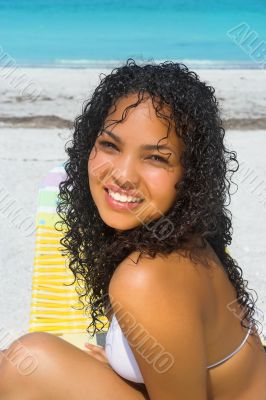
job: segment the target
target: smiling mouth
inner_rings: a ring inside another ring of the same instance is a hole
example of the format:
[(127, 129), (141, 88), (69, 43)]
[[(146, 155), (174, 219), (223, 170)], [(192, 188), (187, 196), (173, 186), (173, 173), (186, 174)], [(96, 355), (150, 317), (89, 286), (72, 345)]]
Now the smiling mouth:
[(122, 204), (130, 204), (128, 203), (134, 204), (138, 204), (143, 202), (144, 200), (145, 199), (136, 197), (132, 196), (129, 196), (115, 192), (107, 188), (104, 188), (105, 192), (110, 196), (110, 198)]

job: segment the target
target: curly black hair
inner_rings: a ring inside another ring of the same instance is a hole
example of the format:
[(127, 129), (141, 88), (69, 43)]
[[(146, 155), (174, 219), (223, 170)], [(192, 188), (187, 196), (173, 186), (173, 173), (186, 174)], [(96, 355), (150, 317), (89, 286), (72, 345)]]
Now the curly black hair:
[[(100, 77), (100, 83), (83, 107), (82, 114), (75, 119), (73, 139), (66, 146), (66, 151), (69, 157), (65, 165), (67, 177), (60, 185), (57, 211), (61, 219), (60, 230), (65, 230), (61, 243), (64, 248), (63, 254), (68, 256), (69, 266), (78, 285), (78, 292), (81, 304), (93, 319), (86, 331), (91, 332), (90, 327), (94, 326), (93, 335), (105, 326), (98, 317), (106, 317), (106, 310), (111, 308), (108, 287), (112, 276), (119, 263), (134, 251), (154, 258), (157, 253), (169, 254), (175, 251), (189, 250), (190, 256), (196, 248), (204, 248), (207, 242), (213, 248), (236, 291), (236, 300), (244, 309), (241, 321), (242, 326), (253, 325), (257, 323), (253, 316), (256, 310), (255, 301), (247, 286), (247, 281), (243, 279), (243, 271), (227, 250), (232, 238), (232, 216), (227, 207), (230, 203), (233, 173), (239, 168), (235, 152), (227, 150), (224, 143), (225, 132), (222, 123), (214, 88), (201, 81), (196, 73), (189, 70), (184, 64), (168, 61), (158, 64), (152, 62), (138, 66), (131, 57), (125, 64), (112, 70), (110, 74)], [(88, 182), (88, 159), (98, 134), (102, 130), (110, 109), (121, 97), (138, 93), (138, 99), (136, 103), (127, 107), (118, 123), (124, 120), (127, 110), (138, 105), (143, 99), (143, 93), (147, 93), (152, 100), (157, 116), (175, 124), (177, 134), (185, 145), (181, 160), (184, 170), (182, 180), (176, 184), (177, 196), (176, 201), (163, 217), (152, 220), (149, 224), (140, 223), (136, 228), (123, 231), (118, 231), (106, 225), (101, 218), (91, 195)], [(191, 234), (201, 238), (200, 243), (189, 248)], [(167, 105), (171, 111), (170, 116), (162, 113), (162, 108)], [(99, 321), (103, 325), (98, 328)]]

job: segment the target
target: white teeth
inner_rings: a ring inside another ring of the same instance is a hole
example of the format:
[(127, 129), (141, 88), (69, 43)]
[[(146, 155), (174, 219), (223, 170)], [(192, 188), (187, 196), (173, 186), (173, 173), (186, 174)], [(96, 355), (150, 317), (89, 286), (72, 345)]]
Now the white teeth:
[(114, 192), (110, 190), (108, 190), (109, 195), (114, 199), (121, 202), (140, 202), (141, 200), (141, 199), (130, 196), (122, 195), (116, 192)]

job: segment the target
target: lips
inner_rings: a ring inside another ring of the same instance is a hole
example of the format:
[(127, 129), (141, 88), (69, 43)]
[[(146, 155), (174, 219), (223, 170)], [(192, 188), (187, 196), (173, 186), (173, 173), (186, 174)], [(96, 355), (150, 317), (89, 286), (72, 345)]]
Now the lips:
[(130, 196), (136, 198), (140, 200), (143, 200), (143, 196), (139, 194), (136, 190), (128, 190), (122, 189), (114, 185), (110, 184), (106, 185), (105, 185), (104, 189), (108, 191), (111, 190), (111, 191), (125, 196), (130, 197)]
[[(109, 190), (113, 191), (112, 189), (108, 189), (107, 187), (104, 188), (105, 192), (105, 199), (107, 203), (113, 210), (120, 211), (130, 211), (140, 206), (142, 203), (144, 199), (142, 197), (141, 201), (137, 201), (133, 202), (131, 201), (127, 201), (123, 202), (115, 199), (109, 194)], [(118, 193), (122, 195), (128, 195), (129, 191), (125, 191), (121, 192), (121, 189)], [(131, 197), (133, 197), (132, 194)]]

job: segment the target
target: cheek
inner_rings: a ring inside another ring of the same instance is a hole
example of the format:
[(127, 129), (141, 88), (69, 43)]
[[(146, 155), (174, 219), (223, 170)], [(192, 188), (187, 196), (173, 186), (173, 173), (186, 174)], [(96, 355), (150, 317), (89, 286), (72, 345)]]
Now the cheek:
[(176, 193), (175, 184), (180, 180), (181, 176), (178, 170), (174, 170), (170, 171), (165, 169), (158, 169), (160, 170), (147, 171), (145, 179), (150, 189), (151, 194), (154, 198), (165, 199), (167, 203), (168, 198), (171, 202), (173, 195), (174, 197)]
[(97, 151), (93, 148), (90, 154), (88, 161), (88, 173), (89, 179), (91, 183), (95, 182), (99, 182), (104, 179), (104, 175), (105, 175), (107, 170), (109, 170), (112, 165), (111, 157), (98, 150)]
[(179, 174), (177, 169), (173, 169), (170, 171), (166, 169), (161, 168), (159, 169), (153, 169), (153, 171), (146, 171), (145, 179), (149, 194), (152, 206), (151, 208), (154, 213), (156, 209), (159, 214), (152, 215), (157, 217), (165, 214), (168, 210), (174, 203), (177, 195), (177, 192), (175, 188), (175, 185), (179, 179), (180, 174)]

